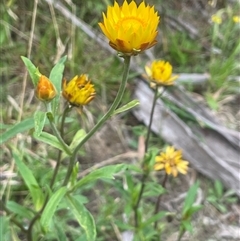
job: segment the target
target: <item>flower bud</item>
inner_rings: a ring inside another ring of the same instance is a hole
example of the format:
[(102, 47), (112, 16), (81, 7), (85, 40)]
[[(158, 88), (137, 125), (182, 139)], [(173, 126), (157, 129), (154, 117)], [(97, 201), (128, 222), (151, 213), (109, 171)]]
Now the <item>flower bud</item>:
[[(145, 69), (148, 76), (151, 82), (159, 86), (159, 85), (164, 86), (170, 86), (174, 84), (174, 81), (179, 77), (177, 76), (172, 76), (172, 65), (168, 62), (161, 60), (154, 60), (151, 64), (150, 66), (145, 66)], [(152, 85), (153, 87), (156, 85)]]
[(54, 85), (51, 82), (46, 76), (42, 75), (41, 75), (39, 79), (39, 81), (35, 90), (35, 94), (37, 98), (41, 101), (47, 101), (47, 102), (52, 100), (56, 96), (57, 92)]

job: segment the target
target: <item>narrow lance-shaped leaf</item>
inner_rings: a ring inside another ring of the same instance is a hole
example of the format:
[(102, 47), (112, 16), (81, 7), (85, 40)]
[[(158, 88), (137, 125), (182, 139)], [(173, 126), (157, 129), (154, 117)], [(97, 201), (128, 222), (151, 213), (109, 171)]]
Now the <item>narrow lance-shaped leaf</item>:
[[(51, 146), (56, 148), (66, 153), (67, 155), (68, 153), (65, 152), (65, 150), (61, 144), (60, 143), (56, 136), (53, 135), (46, 132), (42, 132), (40, 136), (37, 136), (35, 132), (33, 135), (33, 137), (38, 140), (47, 144), (51, 145)], [(69, 153), (70, 153), (71, 152), (69, 148)]]
[(51, 197), (48, 202), (43, 212), (41, 217), (40, 222), (45, 231), (48, 231), (49, 229), (50, 224), (52, 221), (53, 216), (56, 210), (58, 205), (61, 201), (64, 196), (67, 192), (67, 187), (62, 187), (56, 191)]
[(191, 208), (194, 203), (196, 197), (199, 184), (199, 182), (196, 182), (196, 183), (192, 185), (188, 191), (187, 195), (185, 199), (182, 213), (183, 215), (183, 217), (190, 208)]
[(35, 130), (35, 134), (38, 136), (40, 136), (44, 127), (46, 119), (46, 113), (41, 111), (37, 110), (34, 115)]
[(19, 133), (21, 133), (30, 129), (34, 127), (34, 119), (32, 118), (28, 118), (14, 125), (2, 134), (0, 140), (0, 144), (2, 144)]
[(19, 215), (21, 217), (29, 219), (32, 218), (33, 214), (34, 213), (25, 207), (13, 201), (8, 201), (6, 205), (9, 210), (15, 214)]
[(73, 197), (72, 198), (69, 194), (67, 197), (67, 200), (71, 208), (71, 210), (76, 218), (81, 227), (84, 229), (86, 236), (86, 240), (89, 241), (94, 241), (96, 238), (96, 228), (94, 220), (90, 212), (86, 209), (84, 205)]
[(139, 105), (140, 101), (139, 103), (139, 100), (132, 100), (132, 101), (125, 105), (117, 109), (113, 112), (112, 116), (126, 111), (131, 109), (138, 105)]
[(49, 78), (54, 85), (57, 91), (57, 96), (52, 100), (51, 105), (52, 103), (52, 109), (54, 117), (57, 113), (58, 108), (59, 104), (60, 95), (61, 91), (62, 82), (64, 67), (65, 67), (64, 64), (67, 58), (67, 56), (63, 56), (59, 61), (53, 68), (51, 71)]
[(35, 65), (31, 62), (31, 60), (23, 56), (21, 56), (22, 60), (24, 63), (28, 71), (34, 85), (34, 87), (36, 87), (38, 83), (40, 73), (39, 72)]
[(26, 166), (21, 158), (20, 159), (21, 155), (16, 149), (13, 149), (13, 155), (15, 162), (22, 177), (30, 192), (31, 198), (32, 196), (33, 201), (36, 211), (40, 210), (43, 204), (44, 198), (42, 191), (35, 178), (31, 170)]
[(78, 181), (74, 187), (74, 188), (78, 188), (89, 182), (91, 182), (102, 178), (103, 179), (113, 179), (115, 174), (123, 170), (128, 166), (123, 164), (119, 164), (117, 165), (111, 165), (103, 167), (91, 172), (91, 173), (84, 177), (79, 181)]

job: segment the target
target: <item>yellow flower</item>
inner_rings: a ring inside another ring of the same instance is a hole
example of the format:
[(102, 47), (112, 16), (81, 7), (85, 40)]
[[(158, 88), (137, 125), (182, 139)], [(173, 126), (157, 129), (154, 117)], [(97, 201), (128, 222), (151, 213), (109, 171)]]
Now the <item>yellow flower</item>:
[(221, 24), (222, 22), (222, 21), (221, 17), (220, 17), (216, 15), (212, 15), (211, 19), (212, 21), (213, 22), (217, 24)]
[(240, 16), (236, 16), (238, 15), (234, 16), (233, 17), (233, 21), (236, 23), (240, 23)]
[(42, 75), (41, 74), (37, 85), (37, 86), (35, 90), (35, 94), (37, 98), (41, 101), (51, 101), (56, 96), (57, 92), (54, 85), (51, 82), (46, 76)]
[(137, 7), (136, 3), (133, 0), (129, 5), (126, 0), (125, 0), (121, 8), (115, 0), (114, 6), (108, 6), (107, 13), (103, 13), (103, 22), (99, 24), (100, 28), (109, 40), (109, 45), (114, 49), (126, 55), (136, 55), (141, 52), (153, 46), (157, 43), (156, 37), (158, 32), (157, 29), (159, 21), (159, 17), (157, 12), (155, 12), (154, 7), (146, 6), (144, 2), (143, 2)]
[(177, 76), (172, 76), (172, 67), (170, 63), (162, 60), (154, 60), (150, 66), (148, 66), (146, 64), (145, 69), (147, 74), (151, 81), (157, 84), (158, 85), (169, 86), (174, 84), (174, 81), (179, 77)]
[(71, 105), (79, 107), (85, 105), (86, 105), (91, 101), (93, 100), (96, 94), (94, 87), (94, 86), (88, 78), (89, 77), (85, 74), (81, 74), (83, 75), (76, 76), (68, 83), (66, 83), (66, 79), (64, 79), (63, 85), (63, 89), (62, 94), (63, 96)]
[(165, 169), (165, 171), (168, 175), (172, 175), (171, 174), (175, 177), (178, 175), (178, 171), (179, 172), (183, 174), (186, 174), (188, 169), (188, 162), (184, 160), (182, 160), (182, 153), (180, 150), (176, 151), (175, 151), (174, 147), (168, 146), (165, 152), (161, 152), (159, 156), (156, 156), (155, 161), (154, 169), (156, 170), (160, 170)]

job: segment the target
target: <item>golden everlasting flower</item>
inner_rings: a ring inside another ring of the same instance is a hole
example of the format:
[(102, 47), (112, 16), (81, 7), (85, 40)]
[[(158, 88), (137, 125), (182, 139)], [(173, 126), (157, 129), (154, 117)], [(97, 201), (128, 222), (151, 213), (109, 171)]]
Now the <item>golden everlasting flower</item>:
[(154, 169), (156, 170), (160, 170), (165, 169), (165, 171), (168, 175), (172, 175), (171, 174), (175, 177), (178, 175), (178, 171), (179, 172), (183, 174), (186, 174), (188, 169), (188, 162), (184, 160), (182, 160), (182, 153), (180, 150), (176, 151), (175, 151), (174, 147), (168, 146), (165, 152), (161, 152), (159, 156), (156, 156), (155, 161)]
[(233, 16), (233, 21), (236, 23), (240, 23), (240, 16)]
[(129, 5), (126, 0), (125, 0), (121, 8), (115, 0), (114, 6), (108, 6), (107, 13), (103, 13), (103, 22), (99, 24), (100, 28), (109, 40), (109, 45), (114, 49), (126, 55), (136, 55), (145, 50), (153, 46), (157, 43), (156, 37), (158, 32), (157, 29), (159, 21), (159, 17), (157, 12), (155, 12), (154, 7), (146, 6), (144, 2), (143, 2), (137, 7), (136, 3), (133, 0)]
[(151, 81), (157, 84), (158, 85), (169, 86), (174, 84), (174, 81), (179, 77), (177, 76), (172, 76), (172, 67), (170, 63), (162, 60), (154, 60), (150, 66), (148, 66), (146, 64), (145, 69), (147, 74)]
[(222, 22), (222, 21), (221, 17), (220, 17), (216, 15), (212, 15), (211, 18), (212, 22), (216, 23), (217, 24), (221, 24)]
[(35, 90), (35, 94), (37, 98), (41, 101), (51, 101), (56, 96), (57, 92), (54, 85), (51, 82), (46, 76), (42, 75), (41, 75), (38, 82), (37, 86)]
[(64, 79), (63, 84), (63, 89), (62, 94), (63, 96), (71, 105), (79, 107), (85, 105), (86, 105), (91, 101), (93, 100), (96, 94), (94, 87), (94, 86), (88, 78), (89, 77), (85, 74), (81, 74), (83, 75), (76, 76), (68, 83), (66, 83), (66, 79)]

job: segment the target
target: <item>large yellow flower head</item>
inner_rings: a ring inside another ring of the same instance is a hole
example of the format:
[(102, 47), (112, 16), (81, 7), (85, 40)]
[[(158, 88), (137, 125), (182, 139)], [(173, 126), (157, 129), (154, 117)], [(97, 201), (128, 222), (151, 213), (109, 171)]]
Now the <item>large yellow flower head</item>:
[(63, 96), (71, 105), (79, 107), (85, 105), (86, 105), (91, 101), (93, 100), (96, 94), (94, 87), (93, 83), (92, 85), (86, 74), (81, 74), (83, 75), (76, 76), (68, 83), (67, 84), (65, 78), (63, 84), (63, 89), (62, 94)]
[(183, 174), (186, 174), (188, 169), (188, 162), (184, 160), (182, 160), (182, 153), (180, 150), (176, 151), (175, 151), (174, 147), (168, 146), (165, 152), (161, 152), (159, 156), (156, 156), (155, 161), (154, 169), (156, 170), (160, 170), (165, 169), (165, 172), (169, 175), (173, 175), (175, 178), (178, 174), (178, 172), (179, 172)]
[(168, 62), (166, 62), (162, 60), (156, 60), (152, 62), (150, 66), (146, 65), (145, 68), (147, 74), (151, 81), (157, 84), (158, 85), (169, 86), (174, 84), (174, 81), (179, 77), (177, 76), (172, 76), (172, 65)]
[(103, 13), (103, 22), (99, 24), (100, 28), (109, 40), (110, 46), (119, 52), (125, 55), (136, 55), (141, 52), (153, 46), (157, 43), (156, 39), (158, 31), (157, 30), (159, 19), (158, 13), (154, 9), (154, 7), (146, 6), (143, 1), (138, 7), (133, 0), (129, 5), (126, 0), (121, 7), (117, 2), (114, 2), (114, 6), (108, 6), (107, 13)]

